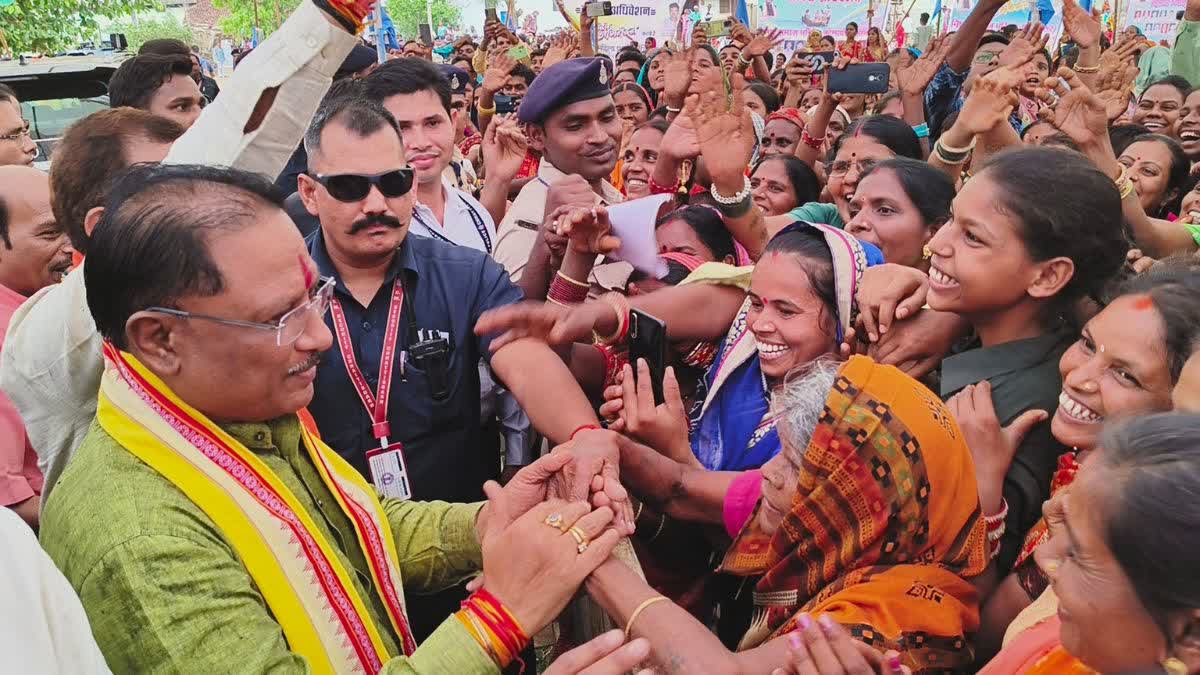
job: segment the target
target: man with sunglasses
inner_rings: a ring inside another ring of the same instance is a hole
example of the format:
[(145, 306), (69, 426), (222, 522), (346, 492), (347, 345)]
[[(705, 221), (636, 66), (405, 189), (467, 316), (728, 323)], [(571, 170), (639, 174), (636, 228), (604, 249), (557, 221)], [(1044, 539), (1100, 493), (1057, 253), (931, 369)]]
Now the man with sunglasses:
[[(472, 330), (482, 312), (520, 301), (522, 295), (496, 263), (483, 252), (430, 237), (409, 236), (416, 198), (413, 168), (405, 161), (406, 149), (394, 118), (379, 103), (351, 95), (326, 102), (316, 115), (304, 140), (309, 157), (309, 173), (300, 177), (300, 194), (309, 212), (318, 216), (322, 227), (309, 239), (309, 251), (320, 275), (338, 280), (327, 323), (337, 339), (317, 370), (311, 411), (324, 440), (385, 494), (396, 497), (465, 502), (481, 499), (484, 481), (500, 478), (500, 438), (481, 423), (480, 360), (487, 360), (498, 381), (506, 385), (541, 432), (557, 444), (568, 440), (576, 429), (596, 423), (595, 413), (567, 367), (544, 342), (517, 341), (491, 352), (491, 338), (476, 336)], [(418, 639), (456, 608), (464, 594), (453, 592), (413, 600), (409, 610)], [(388, 472), (404, 478), (387, 484), (381, 477)]]

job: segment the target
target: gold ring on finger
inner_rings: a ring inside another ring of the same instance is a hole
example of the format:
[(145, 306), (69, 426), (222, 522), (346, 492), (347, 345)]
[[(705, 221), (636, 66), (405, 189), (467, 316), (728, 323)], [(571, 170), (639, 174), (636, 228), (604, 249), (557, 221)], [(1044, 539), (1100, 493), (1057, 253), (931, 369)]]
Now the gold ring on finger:
[(571, 526), (567, 531), (577, 542), (577, 552), (582, 555), (587, 549), (589, 545), (589, 540), (582, 530), (575, 526)]
[(567, 531), (566, 526), (564, 522), (563, 517), (560, 513), (553, 513), (545, 518), (544, 523), (564, 533)]

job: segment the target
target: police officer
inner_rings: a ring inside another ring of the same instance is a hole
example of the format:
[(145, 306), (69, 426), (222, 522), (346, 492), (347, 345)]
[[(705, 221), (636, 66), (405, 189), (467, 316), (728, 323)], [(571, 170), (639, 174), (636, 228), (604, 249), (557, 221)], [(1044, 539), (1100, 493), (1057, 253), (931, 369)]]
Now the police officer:
[[(501, 223), (494, 255), (515, 282), (521, 279), (545, 217), (563, 204), (590, 205), (620, 203), (622, 195), (608, 180), (617, 162), (623, 128), (609, 88), (611, 75), (607, 61), (598, 57), (569, 59), (547, 68), (534, 80), (518, 111), (518, 119), (526, 125), (531, 146), (543, 155), (537, 177), (523, 188)], [(611, 285), (601, 277), (598, 282), (605, 287), (623, 286), (630, 268), (622, 263), (619, 283)], [(598, 278), (604, 272), (598, 267), (593, 273)]]

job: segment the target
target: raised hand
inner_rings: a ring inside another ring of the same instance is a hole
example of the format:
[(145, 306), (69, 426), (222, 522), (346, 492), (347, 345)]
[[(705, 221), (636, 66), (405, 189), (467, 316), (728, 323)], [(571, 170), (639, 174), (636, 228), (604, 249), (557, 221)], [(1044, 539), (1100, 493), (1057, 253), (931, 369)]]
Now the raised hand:
[[(1039, 110), (1039, 116), (1070, 137), (1082, 148), (1093, 148), (1108, 142), (1108, 122), (1105, 104), (1084, 85), (1070, 68), (1060, 68), (1057, 77), (1047, 78), (1043, 87), (1038, 89), (1038, 97), (1052, 107)], [(1055, 93), (1059, 99), (1054, 103)]]
[(1022, 74), (1014, 68), (1002, 67), (977, 80), (966, 100), (960, 113), (957, 122), (973, 135), (980, 135), (1006, 122), (1019, 102), (1018, 88), (1024, 78)]
[(1075, 0), (1063, 0), (1062, 7), (1064, 28), (1081, 49), (1087, 49), (1095, 46), (1099, 43), (1101, 32), (1101, 9), (1098, 5), (1093, 7), (1091, 12), (1082, 9)]
[(934, 38), (930, 43), (927, 50), (907, 68), (900, 69), (896, 74), (898, 87), (902, 93), (909, 96), (922, 95), (944, 62), (953, 40), (952, 36), (943, 38)]
[(544, 55), (542, 64), (543, 70), (569, 58), (571, 53), (577, 48), (578, 43), (578, 39), (576, 35), (568, 33), (561, 33), (553, 38), (550, 46)]
[(730, 195), (741, 191), (745, 169), (749, 163), (757, 140), (750, 112), (745, 106), (743, 93), (744, 81), (741, 75), (735, 74), (731, 77), (732, 98), (723, 90), (709, 90), (689, 96), (684, 111), (696, 123), (697, 139), (708, 169), (716, 186), (723, 184), (725, 189), (733, 189)]
[(528, 139), (517, 122), (510, 114), (494, 119), (485, 132), (481, 145), (486, 176), (500, 180), (511, 180), (518, 173), (527, 153)]
[(698, 22), (693, 29), (691, 43), (693, 47), (709, 45), (711, 43), (703, 25)]
[(701, 152), (698, 139), (694, 120), (688, 115), (687, 110), (683, 110), (677, 115), (664, 135), (660, 147), (660, 152), (674, 157), (678, 159), (693, 159), (699, 156)]
[(1039, 22), (1035, 21), (1022, 28), (1001, 53), (999, 57), (999, 67), (1008, 67), (1018, 70), (1033, 59), (1035, 55), (1045, 49), (1049, 36), (1045, 31), (1045, 27)]
[(778, 45), (782, 38), (782, 31), (778, 29), (759, 30), (745, 45), (742, 49), (742, 57), (747, 60), (758, 57), (764, 56)]
[(493, 95), (502, 90), (518, 62), (506, 53), (500, 53), (495, 55), (485, 73), (481, 88), (485, 91)]
[(615, 251), (620, 247), (620, 239), (611, 234), (612, 230), (607, 210), (603, 205), (588, 209), (576, 207), (564, 217), (560, 218), (557, 229), (559, 233), (568, 237), (571, 249), (579, 253), (598, 255), (606, 255)]
[(658, 57), (665, 60), (663, 68), (664, 78), (664, 96), (669, 102), (676, 101), (682, 102), (688, 93), (692, 78), (692, 62), (694, 55), (694, 50), (690, 49), (671, 53)]
[[(493, 480), (483, 486), (489, 498), (490, 524), (482, 542), (483, 586), (507, 607), (525, 633), (531, 635), (552, 621), (566, 606), (584, 579), (609, 556), (620, 539), (620, 533), (608, 527), (613, 518), (613, 511), (606, 507), (593, 510), (587, 502), (548, 501), (515, 518), (510, 504), (511, 500)], [(587, 543), (586, 547), (579, 545), (576, 538), (566, 530), (576, 527)]]

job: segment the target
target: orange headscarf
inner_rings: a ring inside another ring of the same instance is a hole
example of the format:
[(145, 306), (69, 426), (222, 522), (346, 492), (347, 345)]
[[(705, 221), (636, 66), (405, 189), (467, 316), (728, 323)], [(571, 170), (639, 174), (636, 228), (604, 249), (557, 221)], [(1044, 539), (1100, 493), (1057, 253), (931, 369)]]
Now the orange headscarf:
[(759, 526), (756, 512), (732, 544), (720, 569), (735, 575), (763, 575), (755, 589), (755, 618), (740, 647), (746, 649), (794, 629), (799, 613), (826, 614), (849, 629), (856, 638), (879, 649), (896, 649), (913, 670), (965, 668), (973, 661), (967, 635), (978, 629), (978, 597), (967, 579), (983, 572), (988, 564), (984, 527), (970, 452), (951, 414), (932, 392), (899, 370), (856, 355), (841, 368), (804, 456), (793, 505), (776, 532), (768, 536)]

